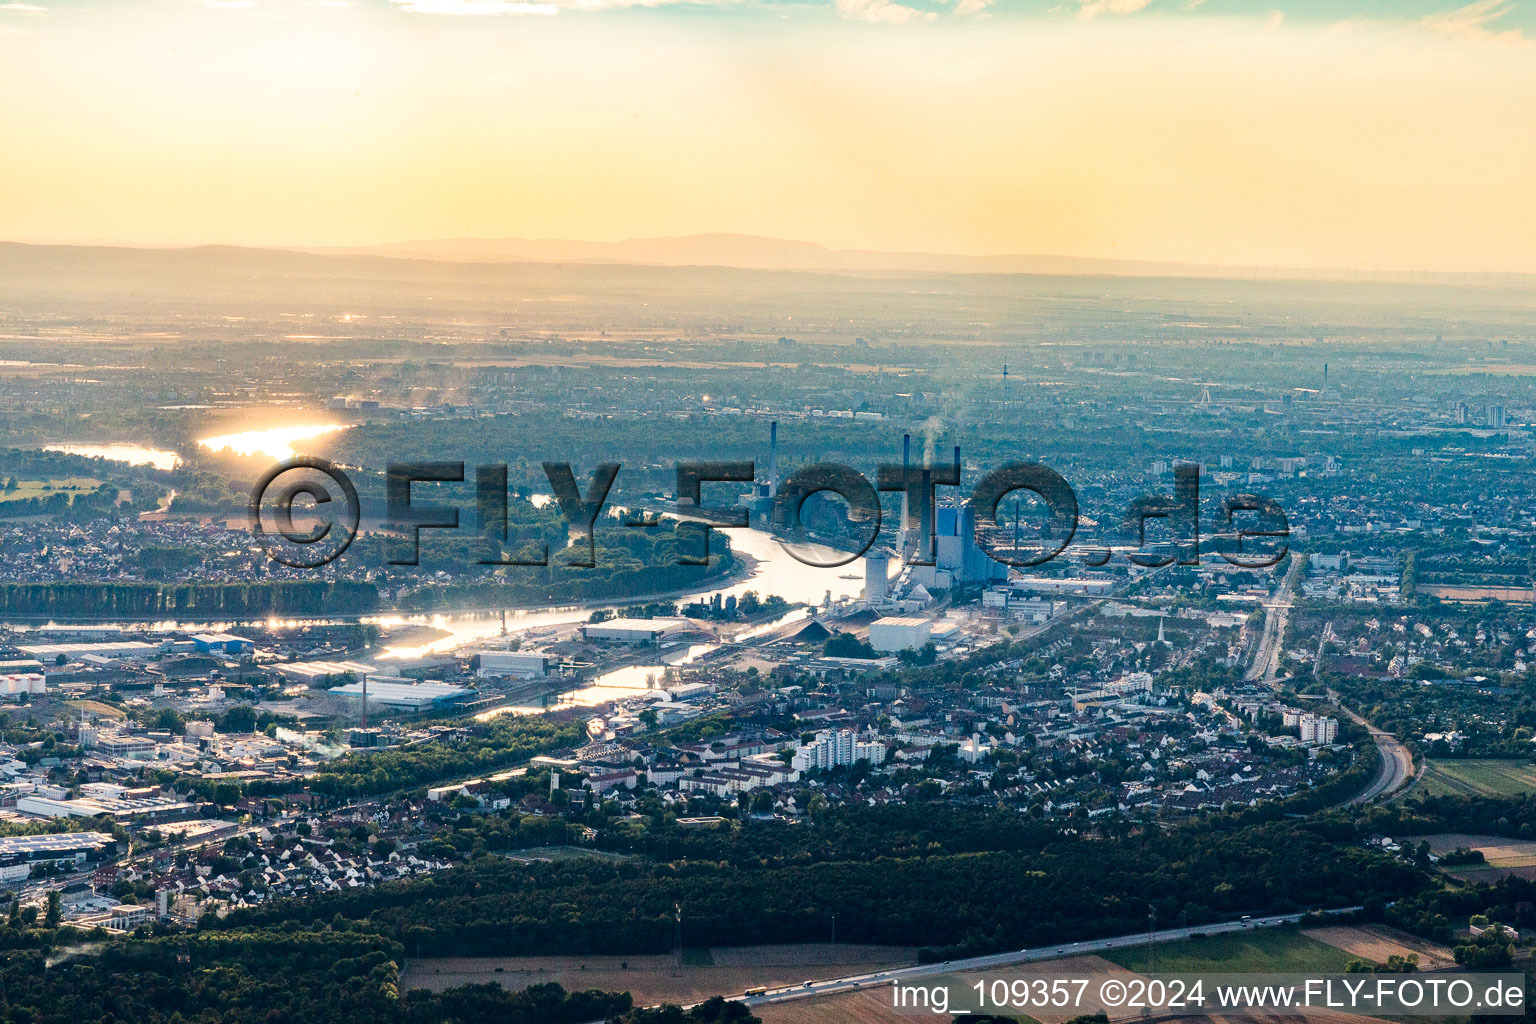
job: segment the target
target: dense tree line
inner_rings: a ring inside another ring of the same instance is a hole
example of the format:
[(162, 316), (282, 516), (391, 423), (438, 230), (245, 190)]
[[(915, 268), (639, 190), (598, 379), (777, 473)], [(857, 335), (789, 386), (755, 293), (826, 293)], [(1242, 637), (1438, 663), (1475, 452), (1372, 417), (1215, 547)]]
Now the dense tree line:
[[(130, 514), (154, 508), (162, 495), (170, 488), (174, 475), (145, 465), (133, 466), (112, 460), (41, 450), (11, 448), (0, 451), (0, 518), (46, 516), (76, 521)], [(22, 481), (40, 483), (54, 488), (38, 495), (22, 495)], [(64, 481), (100, 481), (93, 487)], [(125, 490), (130, 496), (119, 500)]]
[[(69, 513), (75, 518), (84, 518), (116, 512), (118, 488), (110, 483), (103, 483), (94, 488), (77, 490), (52, 490), (45, 494), (25, 497), (7, 497), (0, 501), (0, 518), (18, 518)], [(15, 477), (6, 482), (7, 492), (16, 488)]]
[(983, 852), (1035, 852), (1074, 834), (1057, 822), (1041, 821), (1013, 812), (967, 810), (940, 804), (902, 804), (869, 807), (855, 805), (830, 808), (816, 818), (814, 828), (787, 827), (777, 822), (749, 822), (741, 826), (726, 825), (710, 828), (659, 827), (661, 822), (653, 819), (644, 830), (633, 830), (622, 823), (598, 833), (596, 846), (613, 852), (636, 853), (658, 861), (703, 860), (762, 867), (830, 861), (850, 861)]
[(1491, 883), (1470, 883), (1454, 886), (1432, 887), (1380, 910), (1380, 916), (1391, 924), (1434, 941), (1450, 944), (1455, 931), (1466, 928), (1472, 917), (1480, 916), (1492, 921), (1525, 929), (1536, 925), (1536, 881), (1510, 876)]
[[(1376, 726), (1391, 732), (1404, 741), (1417, 744), (1424, 733), (1460, 731), (1466, 739), (1454, 750), (1442, 741), (1423, 752), (1430, 756), (1529, 759), (1533, 753), (1530, 741), (1536, 733), (1536, 676), (1510, 677), (1504, 682), (1463, 682), (1444, 673), (1434, 674), (1435, 684), (1426, 687), (1420, 679), (1375, 679), (1327, 673), (1324, 680)], [(1414, 667), (1416, 676), (1429, 676), (1434, 668), (1426, 662)]]
[[(684, 564), (683, 558), (703, 554), (700, 539), (669, 520), (652, 527), (627, 527), (622, 517), (602, 516), (594, 526), (592, 548), (583, 543), (568, 546), (570, 526), (557, 502), (538, 509), (521, 501), (509, 504), (506, 536), (443, 531), (425, 532), (414, 550), (421, 577), (404, 576), (394, 603), (406, 610), (534, 605), (590, 600), (620, 600), (695, 588), (732, 571), (737, 565), (726, 534), (715, 530), (709, 536), (709, 565)], [(340, 564), (393, 574), (400, 572), (392, 563), (405, 545), (399, 539), (363, 535), (349, 550)], [(439, 500), (453, 505), (456, 492), (449, 487)], [(500, 559), (543, 564), (494, 565)], [(460, 503), (474, 501), (473, 494), (456, 494)]]
[(138, 618), (153, 616), (258, 616), (272, 614), (333, 614), (368, 612), (378, 609), (379, 599), (376, 588), (370, 583), (312, 580), (244, 583), (114, 583), (98, 582), (0, 583), (0, 613), (27, 616), (56, 615), (73, 617)]
[(591, 568), (569, 567), (527, 569), (531, 579), (502, 578), (473, 582), (421, 586), (402, 593), (396, 603), (398, 609), (411, 611), (522, 606), (540, 606), (581, 601), (617, 600), (690, 589), (700, 586), (729, 572), (735, 564), (729, 552), (712, 554), (709, 568), (665, 562), (656, 564), (606, 559), (604, 547), (597, 550), (597, 565)]
[[(843, 941), (939, 946), (954, 952), (989, 950), (1132, 932), (1143, 926), (1150, 903), (1163, 920), (1187, 919), (1191, 925), (1237, 915), (1353, 905), (1372, 895), (1387, 901), (1420, 892), (1430, 881), (1412, 865), (1368, 851), (1331, 830), (1286, 820), (1229, 831), (1183, 828), (1109, 839), (1090, 839), (1063, 832), (1049, 840), (1012, 838), (1020, 849), (817, 860), (813, 854), (731, 861), (517, 863), (490, 856), (431, 878), (242, 911), (211, 927), (257, 925), (286, 920), (354, 920), (405, 944), (409, 952), (498, 954), (663, 952), (673, 941), (673, 905), (681, 905), (689, 944), (724, 945), (824, 940), (834, 914)], [(790, 838), (797, 828), (779, 825), (774, 834)]]
[(628, 995), (596, 992), (567, 993), (556, 984), (539, 985), (513, 994), (494, 984), (456, 988), (437, 993), (421, 990), (400, 993), (399, 968), (404, 953), (399, 945), (374, 934), (287, 929), (235, 931), (141, 939), (108, 944), (99, 955), (71, 958), (50, 967), (43, 951), (15, 951), (0, 961), (0, 1021), (4, 1024), (78, 1024), (83, 1021), (176, 1024), (187, 1022), (305, 1021), (314, 1024), (568, 1024), (621, 1016), (633, 1008)]
[(1448, 832), (1489, 833), (1514, 838), (1536, 838), (1536, 793), (1509, 796), (1473, 797), (1445, 796), (1420, 796), (1373, 809), (1362, 824), (1377, 832), (1397, 837), (1425, 835)]
[(611, 1024), (760, 1024), (760, 1020), (743, 1003), (728, 1001), (719, 996), (714, 996), (686, 1010), (671, 1004), (647, 1008), (637, 1008), (615, 1019)]

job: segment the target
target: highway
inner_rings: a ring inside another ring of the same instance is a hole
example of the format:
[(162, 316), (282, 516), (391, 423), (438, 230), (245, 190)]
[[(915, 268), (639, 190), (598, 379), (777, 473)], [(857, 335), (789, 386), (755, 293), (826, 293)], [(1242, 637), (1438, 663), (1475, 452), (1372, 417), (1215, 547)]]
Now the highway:
[[(888, 986), (900, 981), (988, 970), (1069, 956), (1092, 954), (1194, 937), (1272, 927), (1299, 922), (1305, 914), (1290, 914), (1186, 927), (1028, 949), (820, 981), (808, 981), (798, 986), (774, 988), (759, 994), (730, 997), (751, 1006), (765, 1005), (863, 990), (878, 986)], [(1324, 911), (1332, 916), (1362, 909), (1358, 906)]]
[[(1306, 566), (1306, 556), (1296, 556), (1273, 602), (1267, 605), (1264, 629), (1245, 677), (1246, 681), (1278, 686), (1279, 657), (1291, 606), (1292, 593)], [(1377, 775), (1366, 789), (1338, 806), (1358, 805), (1397, 791), (1414, 775), (1412, 754), (1391, 734), (1370, 725), (1362, 717), (1343, 705), (1337, 693), (1329, 689), (1328, 698), (1354, 721), (1367, 727), (1380, 755), (1381, 764)], [(1331, 632), (1331, 622), (1318, 646), (1315, 667), (1321, 669), (1323, 652)]]
[[(1382, 796), (1394, 793), (1407, 784), (1415, 773), (1412, 754), (1394, 735), (1373, 726), (1360, 715), (1344, 705), (1339, 694), (1330, 688), (1327, 692), (1328, 699), (1354, 722), (1366, 727), (1379, 753), (1380, 763), (1377, 774), (1370, 785), (1364, 790), (1338, 805), (1342, 807), (1363, 804)], [(1330, 621), (1323, 630), (1314, 659), (1314, 665), (1321, 669), (1326, 646), (1336, 638)]]
[(1251, 682), (1263, 682), (1274, 686), (1278, 674), (1280, 653), (1291, 606), (1291, 598), (1298, 580), (1305, 569), (1307, 558), (1303, 554), (1292, 557), (1292, 562), (1273, 602), (1265, 605), (1266, 615), (1263, 630), (1251, 664), (1245, 675), (1245, 680)]
[(1345, 802), (1345, 806), (1360, 804), (1373, 800), (1380, 796), (1396, 792), (1414, 775), (1413, 759), (1408, 749), (1391, 734), (1372, 726), (1360, 716), (1343, 705), (1334, 691), (1329, 691), (1330, 698), (1354, 721), (1367, 727), (1381, 757), (1381, 763), (1376, 777), (1368, 788)]

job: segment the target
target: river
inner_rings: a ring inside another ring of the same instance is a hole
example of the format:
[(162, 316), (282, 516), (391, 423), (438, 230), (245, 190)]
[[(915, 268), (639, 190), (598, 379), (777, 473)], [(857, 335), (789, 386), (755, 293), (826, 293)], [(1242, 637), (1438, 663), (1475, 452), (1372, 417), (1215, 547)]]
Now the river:
[[(793, 604), (821, 605), (829, 595), (835, 600), (857, 596), (863, 589), (862, 562), (857, 560), (847, 566), (828, 569), (807, 566), (790, 556), (770, 533), (753, 528), (724, 530), (735, 552), (753, 560), (751, 572), (744, 578), (730, 584), (694, 590), (666, 598), (680, 604), (711, 600), (717, 592), (723, 598), (755, 591), (761, 596), (776, 595)], [(364, 620), (385, 625), (426, 624), (449, 634), (417, 647), (391, 649), (388, 653), (398, 656), (418, 656), (452, 649), (467, 643), (499, 635), (502, 627), (502, 611), (497, 610), (414, 615), (386, 614)], [(582, 622), (600, 605), (571, 605), (530, 609), (510, 609), (505, 612), (506, 629), (510, 632)], [(618, 607), (635, 602), (631, 599), (609, 606)]]
[[(664, 599), (684, 604), (757, 592), (761, 596), (778, 595), (793, 604), (821, 605), (830, 596), (834, 601), (858, 596), (863, 589), (862, 561), (835, 568), (810, 567), (793, 558), (771, 534), (751, 527), (726, 531), (734, 551), (751, 561), (749, 574), (723, 586), (715, 585), (668, 596)], [(499, 636), (504, 624), (509, 633), (565, 626), (586, 621), (593, 611), (603, 607), (618, 608), (635, 602), (630, 598), (610, 605), (590, 604), (431, 613), (385, 613), (360, 617), (360, 621), (388, 628), (423, 625), (443, 634), (422, 645), (390, 646), (385, 638), (380, 659), (417, 657), (444, 652)], [(602, 703), (629, 692), (643, 690), (669, 666), (692, 661), (716, 649), (711, 644), (699, 644), (666, 652), (653, 663), (623, 667), (596, 677), (590, 685), (563, 699), (582, 704)], [(66, 620), (37, 624), (7, 623), (20, 630), (133, 631), (160, 633), (171, 631), (223, 631), (258, 624), (271, 629), (350, 621), (344, 618), (313, 617), (293, 620), (113, 622), (71, 623)], [(790, 622), (809, 617), (805, 609), (799, 607), (774, 620), (741, 627), (723, 636), (730, 641), (746, 640)]]
[[(566, 626), (585, 621), (595, 609), (636, 603), (631, 599), (610, 605), (591, 604), (416, 614), (386, 613), (361, 617), (363, 622), (387, 627), (381, 659), (418, 657), (448, 651), (499, 636), (504, 628), (510, 633)], [(665, 599), (684, 604), (757, 592), (761, 597), (776, 595), (793, 604), (820, 606), (828, 599), (839, 600), (858, 596), (863, 588), (862, 561), (835, 568), (810, 567), (791, 556), (771, 534), (754, 528), (725, 530), (734, 551), (751, 562), (749, 574), (730, 583), (669, 595)], [(671, 666), (691, 662), (715, 650), (715, 645), (697, 644), (665, 652), (655, 663), (622, 667), (596, 677), (591, 684), (563, 699), (583, 704), (598, 704), (649, 687)], [(200, 447), (282, 459), (294, 456), (297, 442), (346, 428), (339, 424), (312, 424), (256, 430), (199, 439)], [(71, 624), (66, 621), (16, 627), (30, 629), (142, 630), (148, 632), (234, 629), (255, 623), (235, 621)], [(62, 449), (130, 462), (174, 465), (175, 453), (122, 444), (99, 446), (58, 446)], [(423, 644), (389, 646), (387, 629), (415, 625), (429, 626), (442, 634)], [(809, 615), (799, 607), (776, 620), (725, 632), (724, 640), (743, 641)], [(318, 617), (304, 620), (265, 620), (259, 624), (275, 629), (344, 620)], [(552, 497), (539, 493), (530, 499), (542, 508)], [(820, 549), (821, 558), (836, 555), (829, 549)]]
[(137, 444), (123, 442), (100, 444), (53, 444), (45, 446), (45, 450), (93, 458), (99, 458), (131, 465), (149, 465), (156, 469), (168, 471), (175, 469), (180, 462), (180, 455), (175, 451), (153, 448)]

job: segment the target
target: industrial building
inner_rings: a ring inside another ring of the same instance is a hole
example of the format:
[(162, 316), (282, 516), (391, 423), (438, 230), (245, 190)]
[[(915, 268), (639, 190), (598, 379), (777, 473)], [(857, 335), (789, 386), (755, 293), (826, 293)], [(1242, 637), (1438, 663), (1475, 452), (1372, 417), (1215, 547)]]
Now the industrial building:
[(98, 832), (72, 832), (68, 833), (0, 837), (0, 865), (70, 862), (79, 864), (116, 855), (116, 840), (112, 835)]
[(970, 502), (964, 499), (951, 499), (937, 504), (935, 511), (935, 564), (937, 569), (947, 571), (964, 584), (1007, 580), (1008, 567), (990, 557), (976, 542), (975, 512)]
[[(469, 688), (436, 682), (412, 683), (370, 680), (366, 683), (366, 696), (369, 704), (419, 711), (457, 702), (473, 692)], [(328, 692), (335, 696), (361, 699), (364, 695), (364, 684), (360, 682), (332, 688)]]
[(476, 674), (482, 677), (492, 676), (533, 678), (546, 676), (550, 667), (550, 658), (542, 652), (490, 650), (480, 652), (475, 656)]
[(343, 661), (322, 661), (284, 663), (273, 665), (274, 670), (284, 676), (304, 683), (311, 686), (316, 682), (352, 674), (360, 678), (365, 675), (376, 675), (379, 671), (373, 666), (359, 662)]
[(888, 594), (888, 585), (890, 554), (882, 550), (872, 550), (865, 556), (865, 575), (864, 600), (873, 606), (885, 600)]
[(18, 647), (21, 652), (45, 664), (54, 664), (61, 655), (68, 661), (76, 661), (88, 656), (107, 658), (151, 658), (161, 653), (161, 645), (140, 641), (123, 641), (22, 645)]
[(153, 740), (144, 737), (113, 734), (104, 736), (98, 733), (84, 746), (106, 756), (133, 759), (152, 759), (155, 753), (156, 745)]
[(49, 818), (107, 816), (117, 820), (140, 819), (152, 820), (186, 816), (196, 811), (195, 804), (169, 797), (156, 796), (92, 797), (83, 796), (75, 799), (60, 798), (39, 794), (18, 797), (15, 808), (18, 812)]
[(687, 620), (672, 618), (619, 618), (599, 623), (591, 623), (581, 626), (582, 637), (589, 641), (637, 645), (655, 643), (668, 634), (682, 631), (689, 626)]
[(26, 695), (35, 694), (42, 694), (46, 692), (46, 679), (42, 673), (28, 672), (30, 673), (12, 673), (0, 674), (0, 700), (19, 700)]
[(887, 653), (921, 648), (930, 640), (932, 626), (929, 620), (915, 617), (886, 617), (877, 620), (869, 626), (868, 640), (877, 652)]
[(1086, 596), (1100, 596), (1112, 593), (1116, 584), (1112, 578), (1103, 577), (1050, 578), (1044, 577), (1026, 577), (1013, 581), (1012, 586), (1017, 591), (1048, 594), (1068, 594)]
[(242, 637), (221, 633), (196, 634), (191, 638), (198, 651), (205, 653), (236, 655), (248, 653), (254, 650), (255, 645), (253, 641)]

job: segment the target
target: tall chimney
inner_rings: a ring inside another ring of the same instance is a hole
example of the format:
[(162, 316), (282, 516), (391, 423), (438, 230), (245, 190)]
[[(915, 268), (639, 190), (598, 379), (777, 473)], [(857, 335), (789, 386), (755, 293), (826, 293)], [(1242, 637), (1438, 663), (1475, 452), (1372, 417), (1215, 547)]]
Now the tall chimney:
[(770, 425), (770, 454), (768, 475), (769, 499), (776, 498), (777, 478), (777, 421), (772, 421)]
[[(954, 465), (956, 486), (960, 485), (962, 468), (960, 445), (955, 445), (954, 450)], [(954, 526), (954, 536), (961, 536), (961, 505), (957, 499), (955, 507)]]
[(906, 482), (910, 468), (910, 459), (911, 437), (910, 433), (905, 433), (903, 437), (903, 469), (900, 525), (898, 546), (903, 559), (907, 551), (907, 532), (909, 509), (908, 491)]
[(919, 558), (925, 564), (930, 564), (935, 558), (936, 553), (934, 549), (935, 530), (934, 519), (935, 507), (932, 499), (935, 492), (932, 483), (932, 469), (925, 464), (921, 472), (922, 492), (927, 498), (920, 510)]

